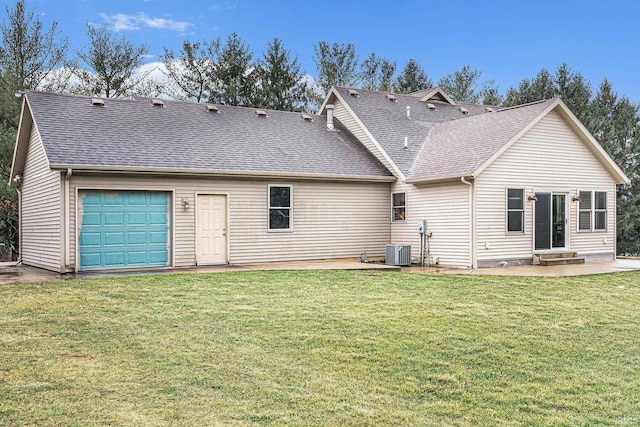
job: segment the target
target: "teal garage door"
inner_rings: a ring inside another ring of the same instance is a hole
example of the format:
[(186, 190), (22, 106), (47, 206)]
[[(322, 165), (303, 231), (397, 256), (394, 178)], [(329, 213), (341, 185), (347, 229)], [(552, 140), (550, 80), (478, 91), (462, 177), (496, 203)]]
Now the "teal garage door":
[(104, 269), (130, 267), (168, 266), (169, 218), (169, 194), (164, 192), (128, 191), (85, 191), (80, 193), (81, 212), (81, 227), (79, 239), (80, 270)]

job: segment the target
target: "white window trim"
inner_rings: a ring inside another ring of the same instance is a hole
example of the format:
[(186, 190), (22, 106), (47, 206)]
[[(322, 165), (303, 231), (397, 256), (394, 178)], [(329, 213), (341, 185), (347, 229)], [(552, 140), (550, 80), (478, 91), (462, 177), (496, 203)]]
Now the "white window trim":
[[(392, 192), (391, 195), (391, 222), (394, 223), (403, 223), (407, 222), (407, 192), (405, 191), (400, 191), (398, 192)], [(394, 203), (394, 195), (397, 194), (404, 194), (404, 205), (400, 206), (395, 206)], [(394, 209), (396, 208), (400, 208), (400, 207), (404, 208), (404, 219), (398, 220), (395, 219), (395, 214)]]
[[(576, 225), (578, 233), (603, 233), (608, 232), (609, 208), (609, 191), (593, 190), (578, 190), (577, 194), (583, 193), (587, 192), (591, 194), (591, 205), (590, 209), (580, 209), (580, 202), (578, 202), (577, 211), (577, 223)], [(580, 229), (580, 213), (589, 211), (590, 219), (590, 229)], [(596, 229), (596, 212), (605, 212), (605, 229)], [(604, 193), (606, 205), (605, 209), (596, 209), (596, 193)]]
[[(267, 190), (267, 231), (276, 233), (285, 232), (293, 232), (293, 185), (289, 184), (269, 184)], [(289, 187), (289, 202), (290, 206), (289, 208), (277, 207), (271, 207), (270, 191), (272, 187)], [(289, 209), (289, 228), (277, 229), (270, 229), (270, 215), (271, 209)]]
[[(506, 187), (505, 190), (505, 235), (521, 235), (525, 233), (526, 227), (525, 220), (526, 222), (526, 189), (523, 187)], [(522, 211), (522, 231), (509, 231), (509, 211)], [(509, 209), (509, 190), (520, 190), (522, 193), (522, 209)]]

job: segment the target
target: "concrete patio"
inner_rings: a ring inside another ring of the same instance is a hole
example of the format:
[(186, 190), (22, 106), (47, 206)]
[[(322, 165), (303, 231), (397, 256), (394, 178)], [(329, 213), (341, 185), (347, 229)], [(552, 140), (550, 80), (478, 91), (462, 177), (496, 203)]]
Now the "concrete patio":
[(13, 263), (0, 263), (0, 285), (11, 283), (29, 283), (81, 279), (167, 274), (208, 273), (252, 271), (283, 270), (361, 270), (400, 271), (408, 273), (429, 274), (456, 274), (522, 276), (542, 276), (557, 277), (612, 273), (636, 270), (640, 270), (640, 259), (624, 259), (620, 258), (614, 261), (594, 261), (583, 264), (554, 266), (524, 266), (478, 269), (457, 269), (434, 267), (423, 267), (419, 266), (401, 267), (391, 266), (380, 263), (359, 263), (352, 259), (304, 261), (229, 265), (188, 268), (168, 268), (145, 270), (125, 270), (98, 272), (88, 272), (73, 274), (61, 274), (29, 266), (17, 265)]

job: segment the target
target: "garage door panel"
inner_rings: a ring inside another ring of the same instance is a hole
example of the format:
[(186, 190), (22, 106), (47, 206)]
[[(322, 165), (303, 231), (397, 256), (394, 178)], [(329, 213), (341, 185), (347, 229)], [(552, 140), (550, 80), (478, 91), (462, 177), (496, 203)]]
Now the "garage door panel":
[(145, 232), (129, 232), (128, 235), (128, 241), (130, 245), (137, 244), (146, 244), (146, 239), (147, 233)]
[(148, 260), (146, 251), (129, 251), (128, 253), (129, 259), (128, 261), (130, 265), (143, 265), (147, 264)]
[(165, 206), (166, 204), (166, 194), (157, 193), (153, 193), (148, 195), (148, 201), (150, 205), (155, 206)]
[(132, 191), (113, 192), (87, 191), (80, 193), (81, 207), (81, 227), (79, 239), (80, 263), (80, 270), (107, 268), (115, 268), (131, 266), (163, 266), (168, 264), (169, 220), (169, 193), (157, 192)]
[(115, 266), (119, 266), (123, 264), (124, 264), (125, 259), (124, 252), (120, 251), (116, 252), (105, 252), (104, 255), (104, 262), (105, 266), (113, 267)]
[(122, 232), (108, 232), (103, 234), (105, 239), (104, 244), (106, 246), (114, 246), (112, 245), (120, 246), (124, 245), (124, 233)]
[(149, 223), (155, 225), (165, 225), (166, 223), (167, 217), (166, 219), (166, 214), (162, 212), (151, 212), (149, 215)]
[(167, 252), (165, 251), (150, 251), (149, 254), (150, 258), (149, 261), (153, 263), (166, 263), (167, 261)]
[(102, 198), (102, 205), (107, 206), (124, 206), (125, 204), (125, 199), (124, 195), (125, 194), (112, 192), (108, 194), (104, 194), (105, 197)]
[(121, 212), (105, 212), (104, 215), (104, 225), (113, 225), (120, 226), (124, 225), (124, 214)]
[(99, 194), (87, 194), (83, 195), (83, 206), (87, 207), (92, 206), (100, 206), (101, 199)]
[(139, 193), (132, 193), (128, 194), (128, 205), (131, 206), (145, 206), (147, 198), (145, 194)]
[(149, 242), (153, 244), (166, 244), (167, 240), (167, 234), (164, 232), (150, 232), (148, 236), (149, 236)]
[(99, 213), (87, 213), (83, 219), (83, 223), (87, 225), (100, 225), (101, 223), (101, 214)]
[(81, 265), (85, 266), (88, 268), (96, 268), (100, 267), (101, 261), (101, 257), (99, 253), (85, 253), (81, 254)]
[(147, 222), (147, 217), (146, 212), (142, 211), (144, 212), (130, 212), (128, 213), (127, 222), (128, 225), (145, 225)]
[(98, 246), (98, 248), (101, 244), (101, 234), (99, 233), (92, 233), (86, 232), (88, 233), (82, 233), (80, 237), (80, 244), (83, 246)]

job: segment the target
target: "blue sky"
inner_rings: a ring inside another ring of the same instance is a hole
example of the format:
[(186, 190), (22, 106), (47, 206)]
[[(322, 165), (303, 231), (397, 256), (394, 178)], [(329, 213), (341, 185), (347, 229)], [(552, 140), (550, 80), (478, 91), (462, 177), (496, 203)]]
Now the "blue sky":
[[(134, 42), (149, 44), (151, 54), (159, 55), (165, 46), (178, 51), (184, 38), (192, 41), (225, 37), (235, 30), (249, 45), (258, 57), (274, 37), (281, 38), (287, 48), (297, 55), (305, 71), (314, 75), (313, 46), (320, 40), (354, 43), (362, 61), (371, 51), (397, 61), (399, 70), (411, 58), (416, 58), (434, 81), (466, 64), (483, 71), (483, 79), (495, 79), (502, 93), (524, 78), (531, 78), (543, 67), (553, 71), (563, 62), (583, 74), (596, 88), (606, 76), (619, 94), (640, 103), (640, 1), (553, 0), (505, 1), (447, 0), (369, 1), (327, 0), (314, 2), (275, 0), (251, 1), (247, 0), (174, 1), (168, 0), (27, 0), (28, 7), (34, 9), (46, 25), (57, 19), (63, 34), (69, 37), (71, 47), (80, 48), (86, 44), (85, 23), (107, 24), (124, 33)], [(13, 5), (12, 1), (3, 0), (6, 5)]]

